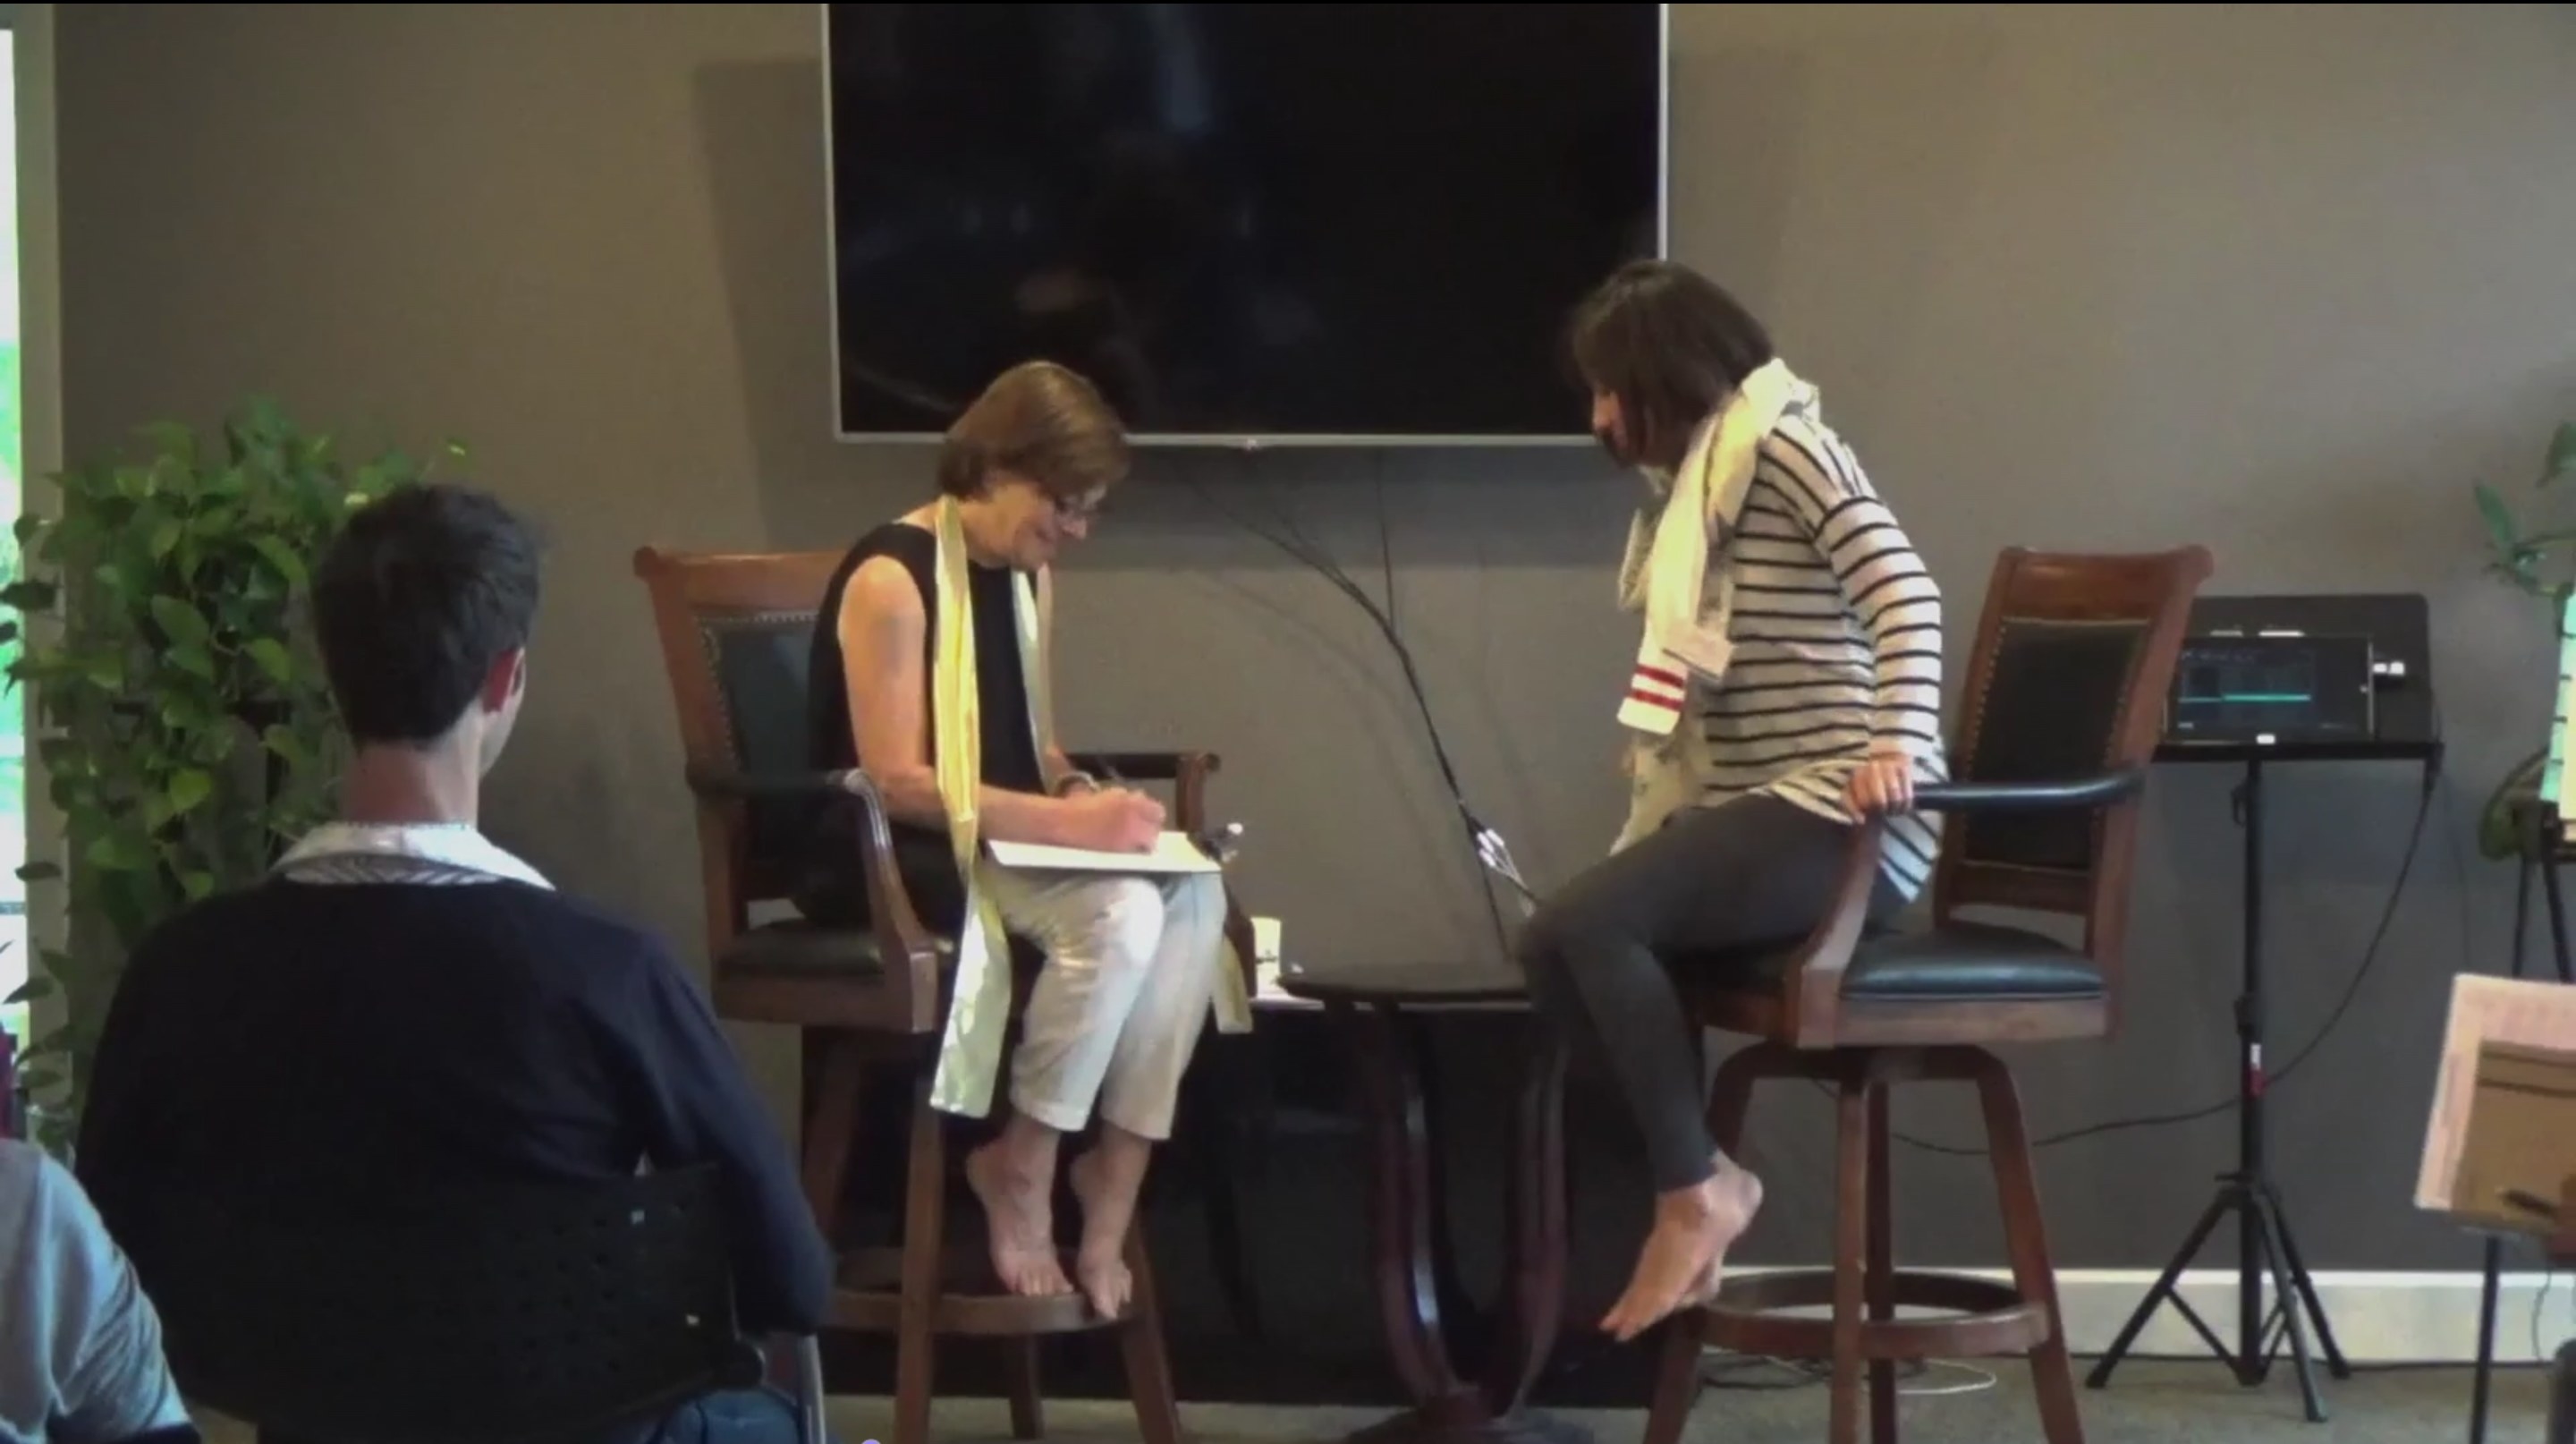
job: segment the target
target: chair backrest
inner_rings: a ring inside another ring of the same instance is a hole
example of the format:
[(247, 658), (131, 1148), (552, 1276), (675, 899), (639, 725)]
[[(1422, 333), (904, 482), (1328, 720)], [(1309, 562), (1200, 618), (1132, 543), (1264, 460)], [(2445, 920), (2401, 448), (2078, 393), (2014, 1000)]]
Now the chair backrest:
[(594, 1183), (455, 1187), (399, 1196), (361, 1216), (319, 1208), (290, 1219), (201, 1199), (165, 1203), (151, 1283), (175, 1376), (187, 1397), (258, 1426), (264, 1435), (338, 1444), (511, 1444), (590, 1439), (622, 1424), (651, 1419), (708, 1390), (757, 1383), (762, 1361), (735, 1328), (722, 1204), (711, 1165)]
[[(808, 721), (810, 650), (816, 616), (840, 554), (823, 552), (768, 554), (679, 553), (646, 546), (635, 554), (634, 568), (648, 588), (688, 763), (694, 768), (760, 774), (801, 773), (812, 768)], [(810, 808), (796, 801), (740, 802), (701, 797), (698, 806), (711, 952), (721, 952), (744, 927), (750, 904), (790, 896)]]
[[(2148, 765), (2164, 732), (2166, 702), (2196, 592), (2213, 568), (2207, 549), (2193, 546), (2150, 554), (2070, 555), (2007, 549), (1997, 559), (1963, 692), (1950, 763), (1959, 782), (2068, 781)], [(2135, 796), (2107, 808), (2075, 811), (2005, 811), (1948, 818), (1935, 884), (1935, 917), (1945, 919), (1960, 906), (1997, 906), (2086, 917), (2088, 952), (2105, 967), (2116, 998), (2118, 952), (2125, 930), (2138, 802)]]

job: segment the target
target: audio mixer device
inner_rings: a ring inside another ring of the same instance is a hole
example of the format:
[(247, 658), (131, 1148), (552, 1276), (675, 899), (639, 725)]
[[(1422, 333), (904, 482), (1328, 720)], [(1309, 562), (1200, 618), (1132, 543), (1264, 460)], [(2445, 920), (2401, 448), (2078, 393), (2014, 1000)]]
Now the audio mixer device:
[[(2177, 741), (2223, 741), (2266, 745), (2285, 740), (2301, 742), (2363, 739), (2375, 735), (2375, 703), (2381, 667), (2403, 669), (2396, 661), (2381, 662), (2368, 636), (2259, 632), (2214, 634), (2187, 638), (2180, 658), (2168, 714), (2168, 733)], [(2401, 669), (2390, 680), (2403, 680)]]
[(2436, 737), (2430, 691), (2428, 606), (2422, 596), (2331, 595), (2298, 597), (2204, 597), (2196, 607), (2167, 701), (2166, 760), (2187, 760), (2190, 750), (2212, 746), (2238, 753), (2294, 753), (2321, 760), (2324, 751), (2364, 758), (2385, 755), (2386, 749), (2430, 746)]

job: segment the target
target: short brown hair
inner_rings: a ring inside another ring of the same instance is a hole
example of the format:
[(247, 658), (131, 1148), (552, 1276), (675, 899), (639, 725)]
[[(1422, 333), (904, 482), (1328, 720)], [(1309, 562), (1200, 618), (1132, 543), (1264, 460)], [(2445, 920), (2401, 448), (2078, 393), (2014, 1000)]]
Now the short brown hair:
[(1687, 267), (1667, 261), (1639, 261), (1615, 271), (1576, 311), (1568, 332), (1572, 365), (1587, 386), (1618, 397), (1632, 455), (1624, 460), (1679, 465), (1699, 424), (1729, 398), (1746, 377), (1776, 358), (1772, 340), (1760, 322), (1727, 291)]
[(1026, 362), (1003, 373), (949, 426), (936, 473), (941, 492), (961, 497), (978, 494), (993, 471), (1004, 470), (1023, 476), (1060, 500), (1080, 499), (1123, 478), (1131, 464), (1129, 446), (1121, 419), (1090, 381), (1053, 362)]

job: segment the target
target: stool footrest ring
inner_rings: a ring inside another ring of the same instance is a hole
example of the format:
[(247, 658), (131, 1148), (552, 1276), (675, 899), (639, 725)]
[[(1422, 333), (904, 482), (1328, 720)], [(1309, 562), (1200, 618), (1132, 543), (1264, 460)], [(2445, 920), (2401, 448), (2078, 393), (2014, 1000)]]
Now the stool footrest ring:
[[(1893, 1273), (1891, 1291), (1896, 1307), (1936, 1310), (1941, 1316), (1861, 1321), (1861, 1357), (1888, 1360), (1990, 1357), (2023, 1353), (2047, 1340), (2056, 1323), (2044, 1302), (2023, 1298), (2011, 1285), (1953, 1274), (1901, 1270)], [(1703, 1342), (1743, 1354), (1786, 1359), (1831, 1359), (1835, 1356), (1834, 1323), (1830, 1317), (1788, 1317), (1782, 1310), (1833, 1306), (1837, 1278), (1830, 1269), (1758, 1273), (1726, 1282), (1717, 1299), (1697, 1314)]]
[[(1095, 1314), (1080, 1291), (1048, 1296), (1021, 1296), (1008, 1293), (994, 1278), (982, 1250), (953, 1246), (943, 1250), (941, 1291), (933, 1306), (932, 1333), (939, 1335), (1010, 1337), (1084, 1332), (1122, 1325), (1134, 1319), (1133, 1304), (1113, 1320)], [(832, 1314), (833, 1327), (861, 1332), (895, 1333), (900, 1327), (902, 1250), (890, 1248), (868, 1248), (845, 1252), (840, 1261)], [(1069, 1277), (1074, 1263), (1069, 1255), (1063, 1262)]]

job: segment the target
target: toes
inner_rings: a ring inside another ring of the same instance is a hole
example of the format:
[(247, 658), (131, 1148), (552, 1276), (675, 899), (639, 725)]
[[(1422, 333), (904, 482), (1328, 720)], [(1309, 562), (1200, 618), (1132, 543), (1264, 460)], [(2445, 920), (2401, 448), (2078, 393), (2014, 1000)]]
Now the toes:
[(1125, 1309), (1132, 1296), (1133, 1288), (1132, 1277), (1122, 1262), (1112, 1262), (1096, 1266), (1086, 1265), (1079, 1269), (1082, 1290), (1093, 1308), (1102, 1318), (1115, 1318)]
[(1015, 1294), (1030, 1297), (1058, 1295), (1071, 1291), (1071, 1285), (1059, 1266), (1053, 1265), (1041, 1256), (1014, 1260), (1003, 1271), (1005, 1285)]

